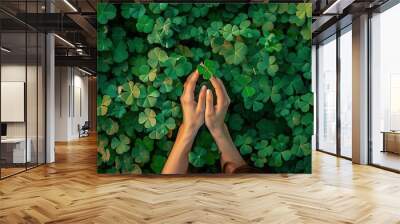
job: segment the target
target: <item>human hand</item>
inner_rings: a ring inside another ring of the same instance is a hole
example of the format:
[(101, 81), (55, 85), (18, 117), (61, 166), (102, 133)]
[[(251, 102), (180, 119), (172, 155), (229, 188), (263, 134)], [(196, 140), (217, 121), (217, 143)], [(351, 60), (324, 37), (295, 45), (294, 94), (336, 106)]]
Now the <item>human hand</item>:
[(199, 73), (196, 69), (187, 79), (184, 85), (184, 90), (182, 95), (180, 98), (183, 114), (183, 121), (182, 126), (184, 130), (193, 133), (197, 133), (198, 129), (204, 124), (205, 109), (206, 91), (206, 86), (202, 86), (198, 98), (197, 103), (194, 98), (194, 92), (197, 81), (199, 77)]
[(210, 132), (214, 137), (214, 138), (223, 134), (226, 133), (226, 126), (224, 122), (225, 116), (228, 109), (230, 103), (230, 99), (223, 83), (219, 78), (213, 76), (210, 80), (215, 90), (217, 98), (217, 103), (218, 104), (214, 105), (213, 98), (213, 94), (211, 90), (207, 89), (205, 116), (205, 122)]

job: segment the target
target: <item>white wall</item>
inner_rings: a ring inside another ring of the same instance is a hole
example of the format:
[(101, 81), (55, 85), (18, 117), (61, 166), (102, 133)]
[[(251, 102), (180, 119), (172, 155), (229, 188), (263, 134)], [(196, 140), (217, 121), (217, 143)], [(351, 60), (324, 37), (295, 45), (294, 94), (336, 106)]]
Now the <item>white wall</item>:
[(81, 72), (78, 69), (70, 67), (56, 67), (55, 100), (55, 141), (68, 141), (79, 138), (78, 125), (83, 125), (85, 121), (88, 121), (88, 78)]

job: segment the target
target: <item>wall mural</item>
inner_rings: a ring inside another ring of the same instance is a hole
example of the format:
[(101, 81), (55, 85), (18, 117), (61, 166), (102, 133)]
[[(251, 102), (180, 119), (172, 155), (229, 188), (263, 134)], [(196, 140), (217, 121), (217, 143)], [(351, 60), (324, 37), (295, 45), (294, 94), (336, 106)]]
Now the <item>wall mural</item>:
[(313, 133), (313, 94), (311, 90), (311, 21), (312, 7), (310, 3), (228, 4), (123, 3), (119, 4), (99, 3), (97, 7), (98, 91), (97, 103), (98, 135), (98, 150), (97, 165), (99, 173), (170, 174), (201, 173), (244, 173), (249, 172), (272, 173), (311, 173), (311, 137)]

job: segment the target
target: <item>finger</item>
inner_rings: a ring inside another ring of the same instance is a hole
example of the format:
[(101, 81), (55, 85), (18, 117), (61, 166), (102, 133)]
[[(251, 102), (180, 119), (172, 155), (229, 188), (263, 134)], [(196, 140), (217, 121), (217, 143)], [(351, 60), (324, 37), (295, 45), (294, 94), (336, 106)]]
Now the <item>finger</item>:
[(194, 97), (194, 91), (196, 84), (197, 81), (199, 77), (199, 74), (197, 70), (195, 70), (187, 79), (185, 83), (184, 89), (184, 93), (183, 94), (188, 96), (191, 99), (195, 98)]
[(205, 106), (206, 100), (206, 90), (207, 90), (206, 86), (202, 86), (202, 87), (199, 94), (197, 106), (197, 111), (200, 112), (204, 112), (205, 110), (206, 104)]
[(207, 89), (206, 104), (206, 114), (213, 114), (214, 112), (213, 95), (211, 90), (209, 89)]
[(217, 98), (217, 107), (221, 107), (221, 106), (225, 105), (225, 101), (229, 98), (227, 93), (222, 82), (223, 81), (218, 80), (217, 78), (213, 76), (210, 80), (215, 90)]

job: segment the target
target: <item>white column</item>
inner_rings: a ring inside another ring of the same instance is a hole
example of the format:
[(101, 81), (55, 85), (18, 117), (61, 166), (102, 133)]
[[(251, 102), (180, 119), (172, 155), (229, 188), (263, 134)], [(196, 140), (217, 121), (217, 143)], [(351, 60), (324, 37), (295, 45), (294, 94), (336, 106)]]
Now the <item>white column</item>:
[(46, 54), (47, 58), (47, 73), (46, 82), (47, 87), (46, 96), (46, 116), (47, 114), (46, 121), (46, 141), (47, 145), (46, 152), (46, 163), (51, 163), (55, 161), (55, 147), (54, 143), (55, 129), (55, 54), (54, 50), (55, 46), (54, 39), (54, 34), (47, 34), (46, 40), (47, 50)]
[(354, 163), (361, 164), (368, 164), (368, 15), (361, 15), (360, 17), (353, 19), (352, 30), (352, 48), (353, 52), (352, 59), (352, 70), (353, 75), (352, 86), (352, 93), (353, 97), (352, 102), (352, 159)]

